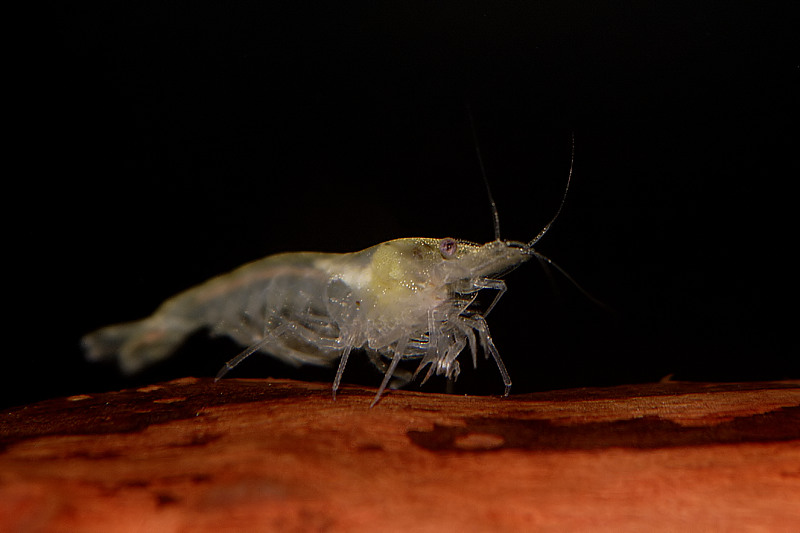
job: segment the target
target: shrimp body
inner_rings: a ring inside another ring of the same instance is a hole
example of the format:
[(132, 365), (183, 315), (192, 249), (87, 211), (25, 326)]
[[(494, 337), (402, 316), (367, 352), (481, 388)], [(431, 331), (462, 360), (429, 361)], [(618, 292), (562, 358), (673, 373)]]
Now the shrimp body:
[[(455, 381), (460, 371), (458, 356), (468, 347), (475, 367), (479, 348), (494, 359), (505, 385), (505, 395), (509, 395), (511, 379), (493, 341), (485, 318), (507, 290), (500, 276), (533, 257), (556, 268), (592, 300), (559, 266), (533, 248), (555, 221), (564, 206), (572, 175), (572, 161), (565, 189), (555, 216), (528, 243), (500, 239), (499, 216), (484, 173), (484, 178), (494, 220), (495, 239), (483, 245), (449, 238), (403, 238), (384, 242), (358, 252), (341, 254), (305, 252), (276, 254), (248, 264), (189, 289), (165, 301), (150, 317), (133, 322), (108, 326), (85, 336), (82, 341), (89, 360), (117, 359), (122, 370), (129, 374), (169, 356), (194, 331), (207, 328), (213, 335), (228, 336), (248, 348), (223, 366), (217, 380), (250, 355), (260, 350), (291, 364), (329, 365), (340, 360), (332, 390), (335, 398), (350, 352), (362, 348), (385, 376), (371, 405), (375, 404), (394, 376), (402, 382), (413, 378), (427, 367), (423, 382), (435, 374)], [(496, 290), (493, 302), (483, 310), (476, 302), (479, 291)], [(404, 359), (420, 360), (413, 376), (406, 376), (397, 366)]]
[(248, 348), (223, 368), (218, 378), (255, 351), (262, 351), (291, 364), (330, 364), (341, 359), (333, 389), (336, 393), (351, 349), (364, 349), (385, 373), (376, 401), (403, 359), (420, 359), (416, 373), (429, 365), (425, 379), (434, 374), (455, 380), (459, 372), (458, 355), (468, 346), (475, 365), (479, 343), (487, 357), (491, 354), (499, 368), (508, 394), (511, 381), (491, 337), (484, 315), (475, 304), (477, 292), (487, 288), (499, 291), (488, 312), (507, 287), (497, 277), (537, 254), (528, 244), (496, 240), (482, 245), (446, 238), (404, 238), (385, 242), (355, 253), (338, 254), (305, 252), (276, 254), (248, 264), (189, 289), (165, 301), (151, 316), (140, 321), (104, 327), (82, 339), (89, 359), (95, 360), (116, 357), (123, 371), (129, 374), (170, 355), (194, 331), (206, 328), (214, 335), (226, 335)]

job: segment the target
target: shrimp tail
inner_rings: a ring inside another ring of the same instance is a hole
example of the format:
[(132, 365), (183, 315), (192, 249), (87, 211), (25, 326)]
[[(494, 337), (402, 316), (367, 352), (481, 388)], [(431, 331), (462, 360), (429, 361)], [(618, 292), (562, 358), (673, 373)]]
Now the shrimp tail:
[(174, 317), (164, 317), (157, 314), (142, 320), (112, 325), (100, 329), (88, 334), (82, 338), (81, 342), (86, 358), (91, 361), (103, 361), (116, 359), (121, 370), (126, 374), (133, 374), (167, 357), (177, 350), (190, 334), (197, 329), (197, 325), (187, 320)]

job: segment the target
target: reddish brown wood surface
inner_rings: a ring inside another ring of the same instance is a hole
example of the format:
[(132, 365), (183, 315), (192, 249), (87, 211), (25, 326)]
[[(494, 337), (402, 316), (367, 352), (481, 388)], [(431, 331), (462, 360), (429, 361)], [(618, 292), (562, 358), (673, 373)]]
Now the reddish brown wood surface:
[(505, 398), (452, 396), (392, 391), (373, 409), (367, 408), (374, 391), (346, 386), (334, 403), (328, 385), (285, 381), (185, 379), (139, 389), (54, 400), (3, 412), (0, 421), (0, 531), (92, 532), (277, 531), (286, 532), (601, 531), (800, 531), (800, 383), (701, 384), (673, 383), (549, 392)]

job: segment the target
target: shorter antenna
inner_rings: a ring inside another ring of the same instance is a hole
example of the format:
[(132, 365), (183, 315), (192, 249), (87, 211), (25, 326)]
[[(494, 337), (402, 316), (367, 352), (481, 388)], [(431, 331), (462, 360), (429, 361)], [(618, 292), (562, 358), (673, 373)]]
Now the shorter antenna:
[(471, 107), (467, 99), (465, 102), (470, 123), (475, 149), (481, 172), (482, 177), (485, 185), (493, 217), (495, 240), (500, 241), (500, 233), (499, 214), (490, 187), (484, 165), (479, 143), (478, 141), (477, 132)]
[(547, 232), (558, 217), (564, 206), (569, 189), (573, 172), (575, 149), (575, 137), (573, 131), (572, 136), (571, 159), (567, 183), (559, 206), (555, 214), (552, 218), (542, 229), (527, 245), (528, 248), (532, 248)]

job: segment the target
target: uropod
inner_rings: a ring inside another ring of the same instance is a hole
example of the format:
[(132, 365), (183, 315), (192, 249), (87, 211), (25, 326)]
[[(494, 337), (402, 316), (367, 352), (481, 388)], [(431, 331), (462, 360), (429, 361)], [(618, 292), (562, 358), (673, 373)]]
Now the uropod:
[[(354, 253), (291, 252), (275, 254), (247, 264), (184, 291), (164, 301), (149, 318), (108, 326), (87, 334), (81, 341), (89, 361), (116, 360), (124, 373), (132, 374), (171, 355), (192, 333), (207, 328), (213, 336), (227, 336), (247, 348), (221, 368), (217, 380), (254, 352), (263, 352), (291, 364), (331, 365), (339, 361), (333, 384), (334, 399), (352, 350), (365, 350), (374, 364), (383, 371), (383, 379), (371, 405), (377, 402), (393, 377), (403, 384), (425, 371), (422, 383), (435, 374), (455, 381), (460, 371), (458, 356), (467, 348), (476, 367), (478, 350), (495, 360), (508, 395), (513, 382), (493, 341), (486, 318), (508, 288), (501, 276), (534, 257), (572, 279), (550, 259), (533, 249), (561, 213), (569, 190), (574, 158), (574, 150), (564, 192), (554, 217), (528, 242), (502, 240), (500, 236), (499, 217), (478, 152), (494, 221), (495, 240), (482, 244), (452, 238), (397, 238)], [(489, 306), (481, 309), (476, 299), (479, 291), (496, 291)], [(400, 372), (397, 364), (408, 359), (419, 360), (414, 374)]]

